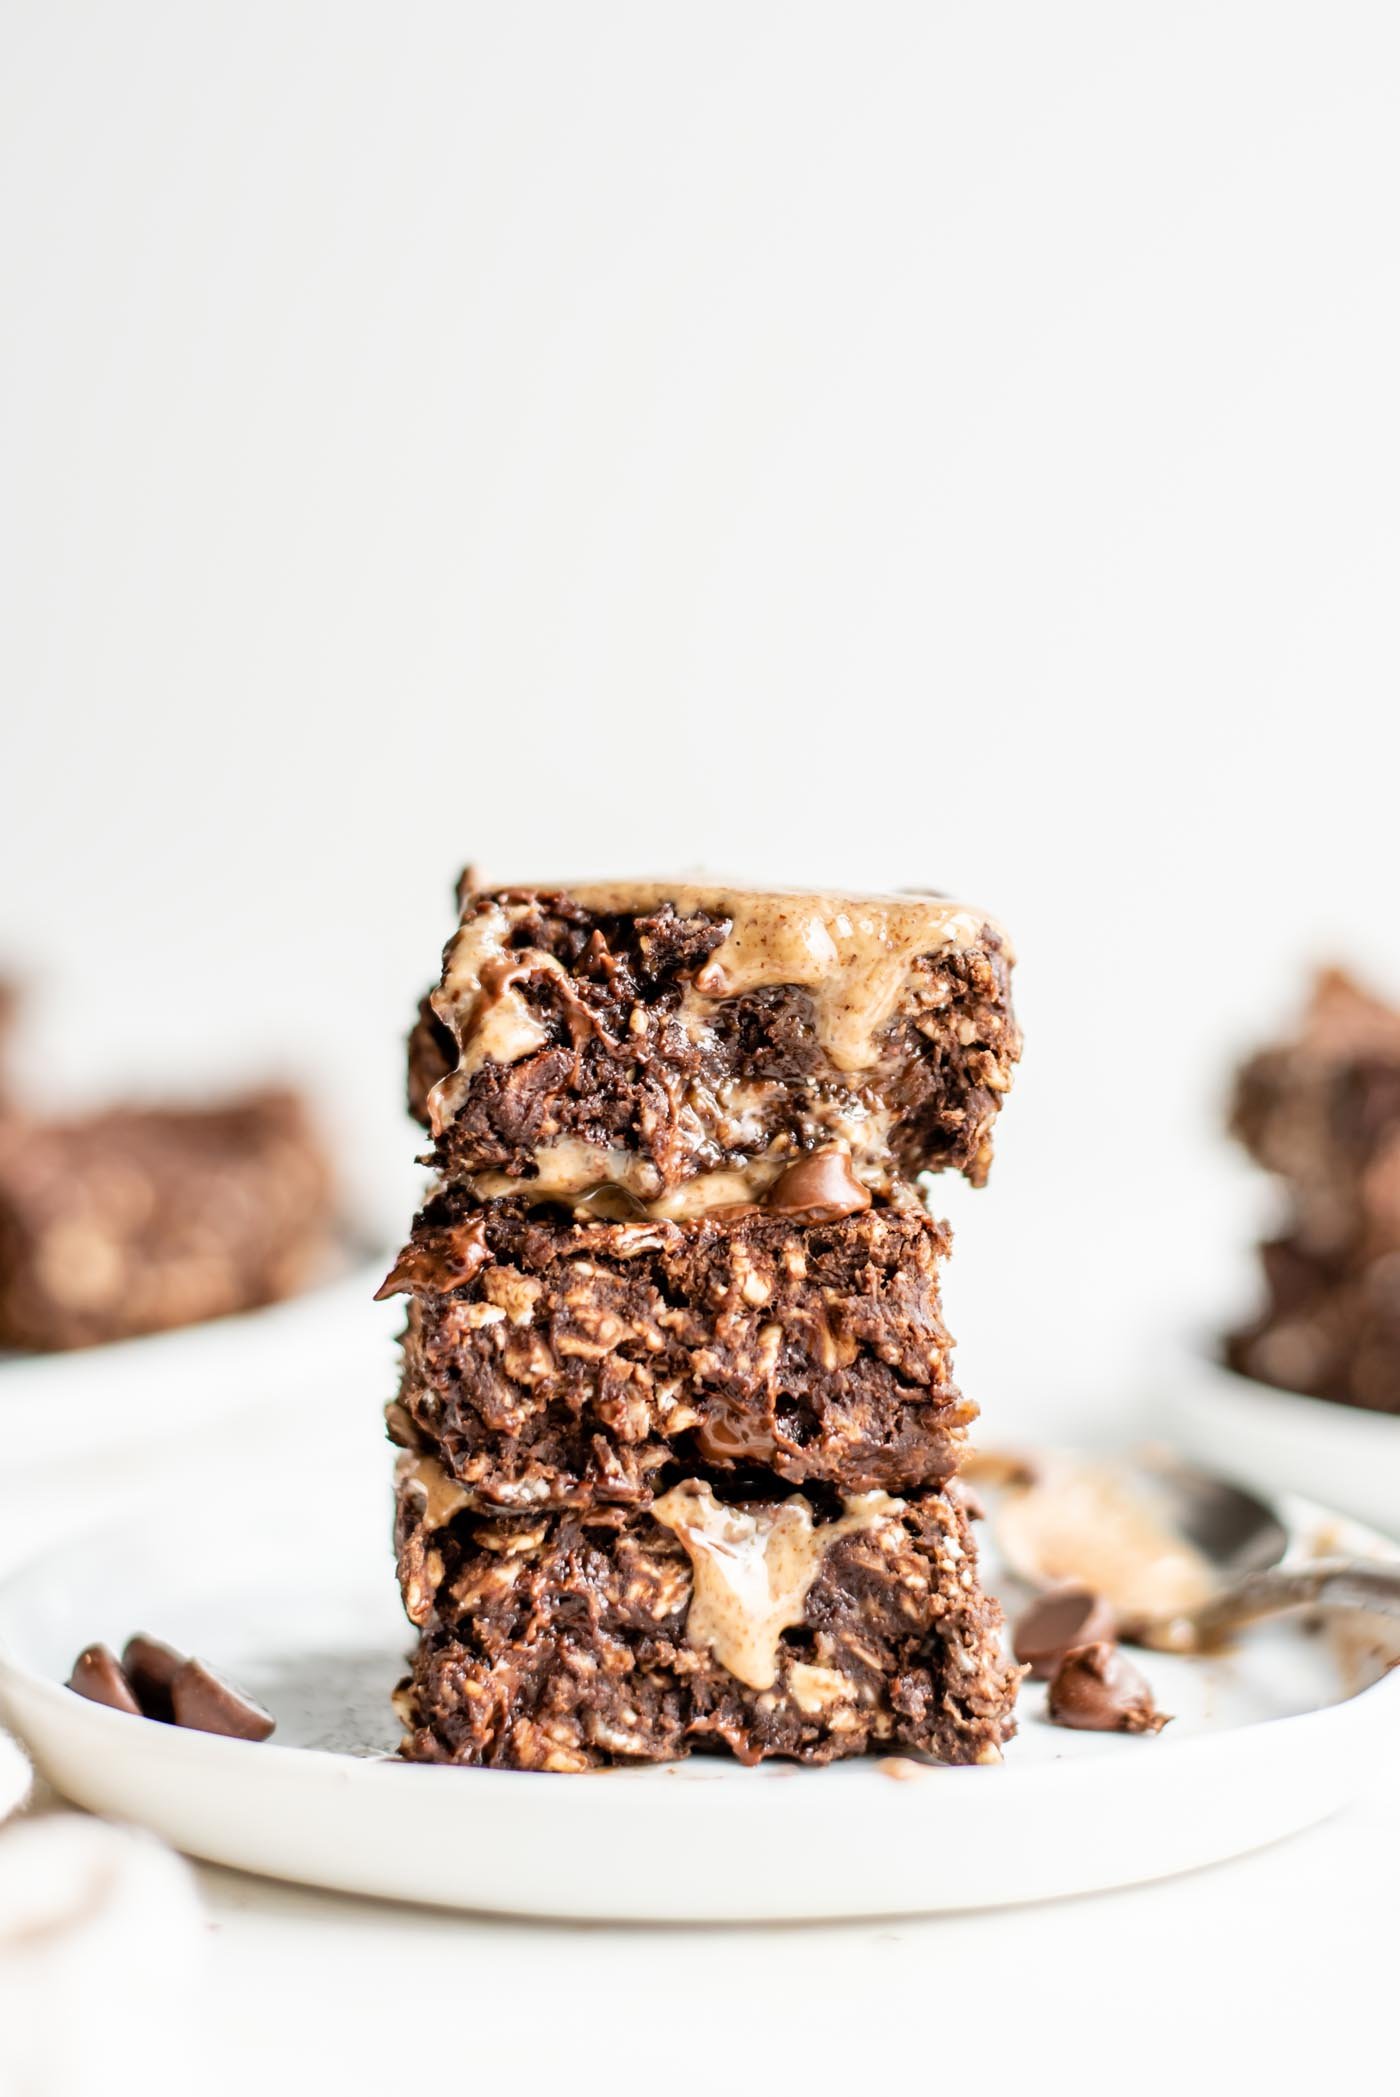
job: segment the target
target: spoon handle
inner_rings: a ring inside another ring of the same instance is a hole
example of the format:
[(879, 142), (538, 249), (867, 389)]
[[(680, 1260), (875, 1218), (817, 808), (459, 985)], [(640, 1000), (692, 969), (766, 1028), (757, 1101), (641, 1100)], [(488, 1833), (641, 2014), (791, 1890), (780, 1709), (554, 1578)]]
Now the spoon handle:
[(1328, 1607), (1400, 1617), (1400, 1564), (1333, 1557), (1294, 1567), (1275, 1567), (1250, 1574), (1196, 1608), (1141, 1627), (1136, 1641), (1161, 1650), (1199, 1651), (1213, 1646), (1249, 1623), (1302, 1607)]

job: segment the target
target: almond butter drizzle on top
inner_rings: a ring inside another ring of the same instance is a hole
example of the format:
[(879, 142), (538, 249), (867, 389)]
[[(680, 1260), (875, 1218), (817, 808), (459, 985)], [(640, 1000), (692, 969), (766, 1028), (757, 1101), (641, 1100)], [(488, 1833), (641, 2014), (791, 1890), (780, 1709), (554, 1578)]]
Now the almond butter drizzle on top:
[(470, 892), (464, 898), (461, 926), (446, 950), (442, 983), (432, 997), (433, 1008), (460, 1046), (458, 1067), (434, 1088), (429, 1105), (435, 1135), (451, 1120), (476, 1069), (486, 1061), (508, 1063), (543, 1047), (548, 1036), (517, 986), (529, 973), (565, 974), (557, 960), (541, 951), (508, 947), (511, 929), (536, 906), (526, 895), (561, 893), (599, 914), (649, 914), (669, 903), (682, 918), (702, 913), (729, 919), (729, 931), (686, 989), (680, 1017), (687, 1024), (705, 1024), (717, 1004), (763, 988), (792, 985), (810, 993), (816, 1037), (835, 1070), (851, 1075), (872, 1069), (878, 1062), (877, 1038), (894, 1017), (920, 957), (967, 949), (989, 929), (1007, 943), (983, 912), (948, 899), (926, 895), (852, 895), (737, 886), (697, 881), (585, 882), (557, 890)]

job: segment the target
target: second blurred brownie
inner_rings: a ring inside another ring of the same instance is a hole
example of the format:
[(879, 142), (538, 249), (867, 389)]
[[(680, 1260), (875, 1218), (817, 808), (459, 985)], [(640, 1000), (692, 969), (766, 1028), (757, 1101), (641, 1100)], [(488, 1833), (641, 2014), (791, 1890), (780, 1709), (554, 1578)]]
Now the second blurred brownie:
[(1256, 1318), (1226, 1341), (1227, 1358), (1235, 1369), (1263, 1383), (1373, 1410), (1400, 1411), (1400, 1015), (1338, 968), (1318, 974), (1296, 1035), (1249, 1058), (1239, 1074), (1232, 1109), (1232, 1129), (1258, 1163), (1278, 1176), (1286, 1201), (1286, 1228), (1260, 1249), (1267, 1300)]
[(1260, 1165), (1285, 1180), (1295, 1219), (1292, 1234), (1319, 1258), (1400, 1248), (1400, 1014), (1336, 967), (1317, 975), (1298, 1030), (1292, 1039), (1257, 1052), (1240, 1069), (1232, 1107), (1232, 1130)]
[(332, 1233), (332, 1184), (328, 1163), (299, 1098), (285, 1091), (266, 1091), (206, 1108), (128, 1108), (50, 1124), (15, 1115), (0, 1121), (0, 1346), (46, 1350), (80, 1347), (189, 1324), (281, 1299), (315, 1279), (327, 1260)]
[(1231, 1366), (1256, 1381), (1373, 1411), (1400, 1412), (1400, 1250), (1350, 1265), (1326, 1262), (1293, 1240), (1276, 1240), (1260, 1248), (1268, 1298), (1261, 1313), (1250, 1325), (1228, 1337), (1226, 1353)]

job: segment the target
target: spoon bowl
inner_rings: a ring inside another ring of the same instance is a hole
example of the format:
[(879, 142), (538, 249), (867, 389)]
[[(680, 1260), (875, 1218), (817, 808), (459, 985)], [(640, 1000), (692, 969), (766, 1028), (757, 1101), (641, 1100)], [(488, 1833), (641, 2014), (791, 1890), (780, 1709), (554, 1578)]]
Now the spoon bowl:
[(1122, 1639), (1181, 1652), (1206, 1650), (1255, 1621), (1299, 1608), (1320, 1607), (1394, 1618), (1400, 1615), (1400, 1571), (1394, 1563), (1341, 1558), (1288, 1562), (1294, 1538), (1270, 1501), (1164, 1450), (1152, 1448), (1115, 1457), (1097, 1457), (1066, 1451), (1038, 1451), (1029, 1459), (992, 1453), (975, 1461), (972, 1475), (994, 1495), (993, 1531), (1000, 1554), (1012, 1572), (1036, 1589), (1074, 1583), (1101, 1595), (1114, 1612)]
[(1131, 1455), (1123, 1467), (1125, 1486), (1139, 1490), (1156, 1505), (1160, 1518), (1196, 1550), (1222, 1585), (1279, 1563), (1289, 1547), (1289, 1533), (1273, 1505), (1264, 1497), (1206, 1471), (1171, 1452), (1150, 1449)]

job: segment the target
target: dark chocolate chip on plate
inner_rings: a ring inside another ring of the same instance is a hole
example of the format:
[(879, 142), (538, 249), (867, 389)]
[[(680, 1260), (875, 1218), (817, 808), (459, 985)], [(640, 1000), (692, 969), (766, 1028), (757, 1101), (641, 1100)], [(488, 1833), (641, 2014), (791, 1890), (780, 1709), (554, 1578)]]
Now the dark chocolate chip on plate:
[(261, 1706), (198, 1659), (185, 1660), (173, 1677), (171, 1688), (174, 1722), (180, 1726), (233, 1738), (261, 1741), (272, 1735), (275, 1719)]
[(1018, 1662), (1029, 1666), (1033, 1680), (1049, 1680), (1066, 1652), (1076, 1647), (1115, 1639), (1117, 1628), (1112, 1609), (1102, 1597), (1086, 1587), (1064, 1586), (1038, 1595), (1017, 1618), (1013, 1632), (1013, 1651)]
[(1137, 1668), (1110, 1642), (1102, 1641), (1074, 1648), (1064, 1655), (1049, 1686), (1046, 1709), (1052, 1722), (1073, 1729), (1144, 1734), (1158, 1732), (1171, 1720), (1157, 1710), (1149, 1685)]
[(136, 1696), (142, 1712), (148, 1717), (166, 1722), (173, 1721), (172, 1683), (186, 1656), (168, 1644), (145, 1633), (136, 1633), (128, 1641), (122, 1654), (122, 1666)]
[(88, 1700), (133, 1715), (141, 1715), (141, 1708), (133, 1689), (116, 1657), (105, 1644), (95, 1643), (82, 1650), (75, 1662), (68, 1687)]

